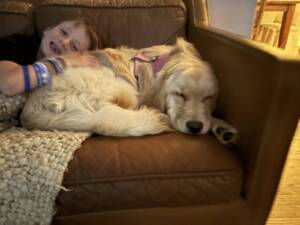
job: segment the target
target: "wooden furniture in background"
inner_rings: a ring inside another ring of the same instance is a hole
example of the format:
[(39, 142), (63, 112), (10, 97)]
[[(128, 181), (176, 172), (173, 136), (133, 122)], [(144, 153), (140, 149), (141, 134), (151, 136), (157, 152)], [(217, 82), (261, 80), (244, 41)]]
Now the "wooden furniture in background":
[[(276, 11), (283, 12), (283, 15), (280, 30), (279, 36), (278, 47), (282, 48), (284, 49), (286, 45), (291, 25), (292, 25), (292, 20), (294, 15), (296, 4), (300, 3), (300, 1), (262, 1), (263, 7), (259, 7), (265, 11)], [(255, 26), (257, 27), (261, 22), (262, 14), (258, 13), (257, 12), (257, 16), (255, 20), (257, 24), (253, 25)], [(259, 6), (262, 3), (258, 3)]]

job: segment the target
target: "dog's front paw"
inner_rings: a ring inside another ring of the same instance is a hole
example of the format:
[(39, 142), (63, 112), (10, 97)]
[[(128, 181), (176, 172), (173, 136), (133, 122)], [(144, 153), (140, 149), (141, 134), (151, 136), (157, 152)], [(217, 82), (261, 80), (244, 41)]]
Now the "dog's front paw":
[(162, 113), (155, 109), (148, 110), (151, 112), (149, 115), (151, 119), (150, 118), (149, 123), (150, 133), (155, 134), (173, 131), (170, 124), (170, 120), (168, 115)]
[(227, 146), (231, 146), (236, 144), (239, 135), (237, 129), (230, 125), (226, 122), (218, 119), (215, 119), (211, 128), (211, 131), (214, 136), (223, 144)]
[(170, 132), (174, 131), (174, 128), (172, 128), (170, 119), (168, 115), (166, 114), (164, 114), (160, 113), (158, 118), (162, 128), (161, 127), (163, 133), (164, 132)]

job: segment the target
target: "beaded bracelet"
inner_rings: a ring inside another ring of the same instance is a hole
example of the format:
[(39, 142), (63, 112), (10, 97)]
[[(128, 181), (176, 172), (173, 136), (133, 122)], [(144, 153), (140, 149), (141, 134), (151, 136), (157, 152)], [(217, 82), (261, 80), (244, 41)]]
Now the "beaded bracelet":
[(43, 86), (47, 84), (51, 81), (51, 76), (46, 65), (40, 62), (37, 62), (33, 64), (33, 67), (36, 75), (37, 81), (37, 86), (39, 87)]
[(64, 66), (62, 62), (61, 58), (57, 58), (51, 57), (53, 58), (48, 58), (43, 61), (45, 61), (50, 63), (54, 68), (56, 74), (61, 74), (63, 72)]

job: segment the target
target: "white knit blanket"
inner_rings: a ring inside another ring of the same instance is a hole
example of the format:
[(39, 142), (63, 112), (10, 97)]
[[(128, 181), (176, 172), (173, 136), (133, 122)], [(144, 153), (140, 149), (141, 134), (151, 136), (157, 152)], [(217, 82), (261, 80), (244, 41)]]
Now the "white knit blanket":
[(58, 193), (63, 187), (61, 186), (65, 170), (75, 151), (90, 134), (86, 132), (47, 131), (34, 130), (33, 132), (20, 127), (8, 127), (15, 124), (15, 117), (25, 101), (26, 97), (20, 97), (8, 98), (0, 93), (0, 193), (0, 224), (3, 225), (32, 225), (47, 225), (51, 223), (52, 218), (55, 213), (55, 199)]

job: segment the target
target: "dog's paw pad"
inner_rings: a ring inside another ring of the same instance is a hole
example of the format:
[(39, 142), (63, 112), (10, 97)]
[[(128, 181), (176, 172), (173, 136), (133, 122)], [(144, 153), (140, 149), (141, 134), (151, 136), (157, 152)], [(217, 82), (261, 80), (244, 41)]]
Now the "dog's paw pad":
[(230, 141), (234, 136), (235, 135), (231, 132), (225, 132), (223, 135), (224, 142), (225, 141)]
[(224, 132), (225, 128), (221, 127), (217, 127), (215, 130), (216, 134), (220, 135)]
[(238, 137), (238, 133), (236, 129), (232, 127), (216, 127), (216, 128), (212, 130), (215, 136), (222, 144), (227, 145), (234, 145), (236, 142)]

